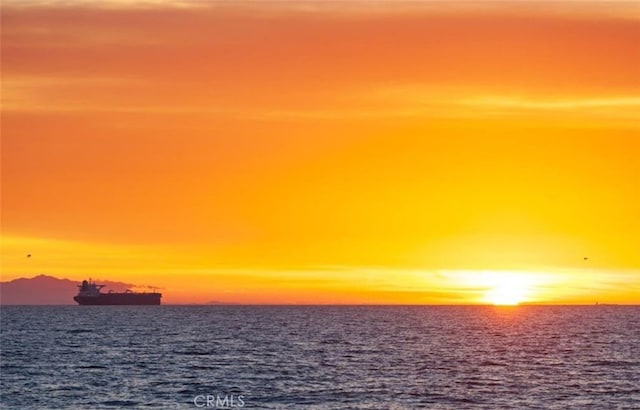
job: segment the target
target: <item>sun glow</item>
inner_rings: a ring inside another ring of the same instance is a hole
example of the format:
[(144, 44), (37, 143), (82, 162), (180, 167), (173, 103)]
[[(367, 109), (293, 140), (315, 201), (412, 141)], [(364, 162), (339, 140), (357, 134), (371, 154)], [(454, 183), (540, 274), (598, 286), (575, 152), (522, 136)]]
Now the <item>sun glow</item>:
[(528, 300), (531, 292), (532, 279), (528, 276), (512, 273), (513, 274), (501, 273), (491, 273), (488, 278), (489, 288), (485, 294), (485, 301), (494, 305), (517, 305)]

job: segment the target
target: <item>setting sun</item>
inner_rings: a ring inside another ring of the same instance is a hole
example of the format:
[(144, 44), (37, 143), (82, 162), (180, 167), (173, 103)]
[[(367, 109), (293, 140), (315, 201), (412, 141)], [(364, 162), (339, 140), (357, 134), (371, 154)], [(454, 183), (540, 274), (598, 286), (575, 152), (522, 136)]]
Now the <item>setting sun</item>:
[(521, 288), (505, 286), (499, 286), (492, 289), (487, 293), (487, 300), (495, 305), (517, 305), (523, 300), (523, 296), (524, 292)]
[(488, 274), (489, 278), (490, 286), (485, 295), (485, 301), (494, 305), (516, 305), (528, 301), (531, 293), (531, 285), (532, 281), (531, 277), (526, 276), (513, 273), (509, 274), (503, 273), (497, 273), (495, 274)]

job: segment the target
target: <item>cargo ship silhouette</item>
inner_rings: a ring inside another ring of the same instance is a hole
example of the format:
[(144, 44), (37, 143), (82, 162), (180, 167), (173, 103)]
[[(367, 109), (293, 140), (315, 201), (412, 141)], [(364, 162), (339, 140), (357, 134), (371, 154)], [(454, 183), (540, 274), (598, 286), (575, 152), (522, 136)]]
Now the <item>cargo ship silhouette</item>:
[(79, 305), (160, 305), (162, 294), (155, 292), (134, 292), (127, 290), (124, 292), (114, 292), (102, 293), (100, 290), (106, 285), (98, 285), (91, 281), (84, 280), (81, 285), (78, 285), (79, 291), (77, 295), (73, 298)]

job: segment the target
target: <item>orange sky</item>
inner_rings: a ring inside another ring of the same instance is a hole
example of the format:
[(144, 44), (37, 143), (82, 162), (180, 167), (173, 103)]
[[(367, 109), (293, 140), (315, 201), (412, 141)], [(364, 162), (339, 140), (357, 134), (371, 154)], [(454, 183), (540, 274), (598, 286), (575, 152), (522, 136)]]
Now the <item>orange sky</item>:
[(2, 280), (45, 273), (78, 280), (89, 277), (161, 286), (167, 303), (218, 301), (252, 303), (484, 303), (498, 284), (516, 279), (525, 289), (524, 303), (640, 303), (640, 9), (635, 2), (510, 2), (476, 3), (363, 1), (325, 2), (75, 2), (9, 0), (2, 5)]

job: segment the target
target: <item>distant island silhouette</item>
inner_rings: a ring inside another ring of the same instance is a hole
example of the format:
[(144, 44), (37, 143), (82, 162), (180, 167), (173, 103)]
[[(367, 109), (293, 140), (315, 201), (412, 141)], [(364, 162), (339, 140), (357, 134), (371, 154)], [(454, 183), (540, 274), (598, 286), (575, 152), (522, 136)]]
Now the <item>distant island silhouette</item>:
[[(77, 286), (80, 282), (73, 280), (56, 278), (52, 276), (42, 274), (31, 278), (19, 278), (10, 281), (0, 282), (0, 305), (75, 305), (73, 298), (78, 292)], [(127, 283), (110, 281), (100, 281), (107, 288), (117, 292), (121, 292), (136, 285)]]

